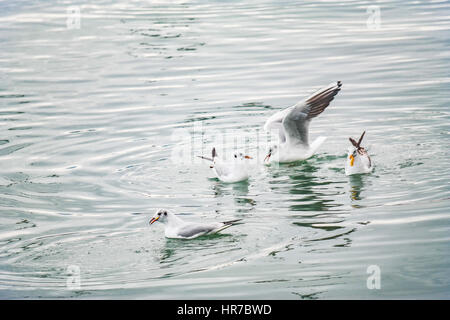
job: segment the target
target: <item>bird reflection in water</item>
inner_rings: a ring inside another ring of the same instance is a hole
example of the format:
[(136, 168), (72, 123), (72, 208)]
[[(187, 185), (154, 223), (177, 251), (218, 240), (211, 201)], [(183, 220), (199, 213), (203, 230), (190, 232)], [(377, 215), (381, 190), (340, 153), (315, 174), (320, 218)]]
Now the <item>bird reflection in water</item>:
[(216, 197), (233, 196), (236, 204), (249, 204), (253, 206), (256, 205), (256, 201), (248, 196), (249, 192), (249, 184), (248, 179), (247, 181), (243, 181), (231, 184), (225, 183), (219, 181), (212, 187), (214, 191)]
[[(357, 175), (353, 175), (349, 176), (350, 190), (350, 197), (352, 201), (357, 201), (362, 199), (361, 197), (361, 193), (364, 189), (364, 178), (365, 178), (363, 174), (355, 174)], [(354, 207), (359, 207), (355, 205), (354, 205)]]

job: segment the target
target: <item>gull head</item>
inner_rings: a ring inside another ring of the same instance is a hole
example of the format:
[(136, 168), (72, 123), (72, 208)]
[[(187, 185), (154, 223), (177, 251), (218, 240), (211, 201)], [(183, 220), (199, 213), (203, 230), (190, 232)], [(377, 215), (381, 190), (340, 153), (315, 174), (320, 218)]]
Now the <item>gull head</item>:
[(239, 154), (234, 154), (234, 160), (240, 160), (244, 161), (245, 160), (252, 159), (252, 157), (248, 155), (244, 155), (243, 153), (237, 153)]
[(157, 210), (154, 216), (153, 216), (149, 222), (150, 225), (157, 221), (164, 223), (165, 223), (168, 221), (168, 217), (170, 213), (166, 210), (164, 209), (161, 209)]

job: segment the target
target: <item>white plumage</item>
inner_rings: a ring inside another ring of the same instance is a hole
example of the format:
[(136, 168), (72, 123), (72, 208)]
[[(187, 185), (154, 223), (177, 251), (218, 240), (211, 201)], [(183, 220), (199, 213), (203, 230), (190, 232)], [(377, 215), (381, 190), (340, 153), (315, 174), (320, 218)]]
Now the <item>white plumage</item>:
[(280, 142), (279, 145), (273, 145), (270, 149), (264, 161), (267, 163), (274, 162), (292, 162), (307, 159), (311, 157), (326, 139), (326, 137), (318, 137), (313, 143), (309, 144), (309, 125), (312, 119), (316, 117), (324, 111), (340, 90), (342, 83), (338, 81), (318, 91), (306, 99), (300, 102), (295, 105), (278, 112), (270, 117), (265, 123), (264, 128), (266, 131), (273, 130), (278, 130)]
[(224, 160), (218, 157), (216, 150), (213, 147), (212, 152), (212, 158), (209, 158), (201, 156), (201, 158), (211, 161), (212, 163), (210, 166), (220, 181), (227, 183), (231, 183), (244, 181), (249, 178), (249, 174), (248, 159), (252, 158), (249, 156), (245, 156), (241, 153), (233, 155), (232, 159), (228, 160)]
[(157, 221), (163, 223), (165, 226), (165, 235), (167, 238), (190, 239), (196, 238), (200, 236), (218, 233), (219, 232), (229, 227), (238, 223), (241, 219), (232, 220), (230, 221), (210, 223), (193, 223), (187, 222), (182, 219), (171, 212), (163, 209), (159, 209), (152, 218), (149, 223), (151, 225)]
[(373, 163), (368, 153), (365, 148), (360, 145), (365, 134), (365, 130), (357, 143), (353, 138), (349, 138), (350, 142), (352, 143), (352, 147), (349, 148), (345, 166), (345, 174), (348, 175), (356, 174), (369, 173), (373, 170)]

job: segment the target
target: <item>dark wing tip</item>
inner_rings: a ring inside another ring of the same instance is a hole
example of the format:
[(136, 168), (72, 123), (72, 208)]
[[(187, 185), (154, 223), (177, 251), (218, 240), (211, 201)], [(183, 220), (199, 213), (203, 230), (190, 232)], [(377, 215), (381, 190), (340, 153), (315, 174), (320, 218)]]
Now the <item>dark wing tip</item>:
[(232, 220), (221, 222), (226, 225), (231, 225), (235, 224), (240, 221), (242, 221), (242, 219), (234, 219), (236, 220)]
[(213, 161), (213, 159), (203, 156), (196, 156), (198, 157), (205, 160), (212, 161)]
[(358, 146), (357, 142), (352, 138), (350, 136), (349, 140), (352, 144), (354, 146), (357, 148)]
[(361, 136), (359, 140), (358, 141), (357, 146), (360, 147), (360, 145), (364, 136), (366, 132), (367, 131), (364, 131)]
[(331, 102), (341, 89), (342, 84), (341, 81), (337, 81), (336, 85), (331, 85), (317, 92), (305, 101), (308, 104), (309, 108), (307, 112), (307, 119), (311, 119), (317, 116), (323, 112), (327, 108)]
[(218, 155), (217, 154), (215, 147), (213, 147), (212, 152), (212, 158), (214, 158)]

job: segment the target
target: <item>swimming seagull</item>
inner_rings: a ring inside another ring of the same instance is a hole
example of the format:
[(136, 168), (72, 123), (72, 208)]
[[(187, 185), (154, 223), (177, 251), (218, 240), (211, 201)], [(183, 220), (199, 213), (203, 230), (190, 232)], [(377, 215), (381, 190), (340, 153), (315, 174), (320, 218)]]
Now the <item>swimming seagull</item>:
[(373, 168), (373, 163), (365, 148), (361, 147), (361, 143), (363, 138), (365, 134), (365, 130), (357, 142), (351, 137), (349, 139), (353, 146), (348, 148), (348, 154), (345, 167), (345, 174), (348, 175), (356, 174), (367, 173), (371, 172)]
[(318, 91), (306, 99), (290, 107), (276, 113), (267, 120), (264, 126), (264, 130), (278, 129), (280, 142), (279, 145), (274, 145), (270, 148), (268, 153), (264, 160), (265, 163), (278, 162), (290, 162), (308, 159), (315, 153), (318, 148), (327, 138), (320, 135), (312, 144), (309, 144), (309, 125), (312, 119), (316, 117), (323, 112), (341, 89), (342, 84), (339, 80), (337, 83), (332, 83), (326, 87)]
[(233, 225), (242, 220), (242, 219), (231, 220), (229, 221), (212, 223), (206, 224), (192, 223), (186, 222), (174, 214), (164, 209), (159, 209), (152, 218), (149, 222), (150, 225), (157, 221), (162, 222), (165, 226), (165, 235), (167, 238), (192, 239), (204, 235), (208, 235), (217, 233)]
[(213, 162), (210, 166), (213, 170), (216, 175), (222, 182), (231, 183), (243, 181), (249, 179), (248, 165), (247, 160), (253, 158), (247, 155), (244, 156), (242, 153), (234, 154), (233, 158), (229, 161), (222, 160), (218, 157), (215, 147), (212, 150), (212, 158), (202, 156), (198, 156), (201, 158)]

